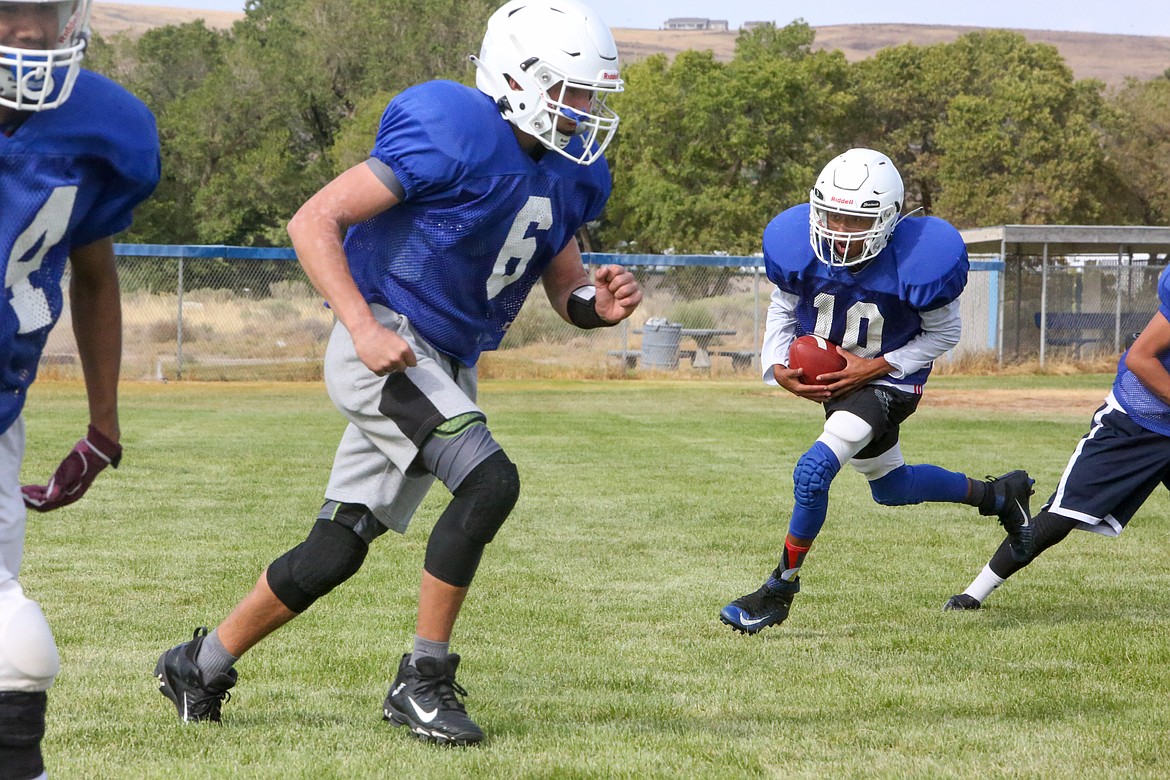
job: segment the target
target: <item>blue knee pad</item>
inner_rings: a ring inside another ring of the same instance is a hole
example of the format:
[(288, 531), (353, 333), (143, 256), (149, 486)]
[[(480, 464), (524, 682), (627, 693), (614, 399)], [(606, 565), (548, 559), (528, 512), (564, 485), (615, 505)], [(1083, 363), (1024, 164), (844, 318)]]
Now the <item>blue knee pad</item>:
[(946, 502), (959, 503), (964, 500), (967, 492), (967, 479), (964, 475), (927, 464), (911, 466), (904, 464), (884, 476), (869, 483), (872, 496), (877, 503), (889, 506), (897, 506), (931, 502)]
[(799, 459), (793, 474), (795, 504), (789, 526), (789, 533), (796, 537), (809, 540), (815, 538), (823, 524), (827, 513), (829, 488), (841, 465), (830, 447), (819, 440)]

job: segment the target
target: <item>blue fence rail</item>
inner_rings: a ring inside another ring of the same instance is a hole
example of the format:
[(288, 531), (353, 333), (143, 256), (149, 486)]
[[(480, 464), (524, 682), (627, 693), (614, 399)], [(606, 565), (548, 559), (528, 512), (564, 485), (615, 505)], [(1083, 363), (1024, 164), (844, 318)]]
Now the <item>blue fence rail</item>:
[[(284, 247), (265, 248), (218, 245), (118, 244), (114, 247), (120, 259), (127, 335), (123, 372), (127, 378), (180, 379), (256, 379), (317, 378), (332, 317), (297, 264), (294, 250)], [(762, 256), (585, 253), (584, 261), (591, 266), (614, 263), (634, 269), (645, 289), (645, 302), (630, 320), (616, 328), (583, 332), (560, 320), (540, 293), (532, 295), (501, 346), (480, 363), (484, 376), (626, 376), (629, 371), (668, 370), (703, 375), (759, 373), (758, 354), (772, 286), (764, 274)], [(1001, 344), (1003, 262), (976, 259), (964, 299), (966, 335), (962, 350), (985, 351)], [(641, 361), (644, 323), (652, 317), (681, 325), (687, 333), (719, 332), (702, 343), (680, 343), (678, 361)], [(52, 333), (43, 370), (73, 376), (78, 370), (70, 327), (63, 323)]]

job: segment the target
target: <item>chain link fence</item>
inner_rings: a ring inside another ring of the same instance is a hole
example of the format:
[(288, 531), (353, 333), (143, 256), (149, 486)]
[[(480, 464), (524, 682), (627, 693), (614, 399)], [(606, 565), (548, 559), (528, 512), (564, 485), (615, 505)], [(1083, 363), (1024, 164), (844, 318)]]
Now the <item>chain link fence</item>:
[(1115, 356), (1128, 347), (1158, 309), (1157, 279), (1166, 267), (1165, 260), (1152, 259), (1147, 255), (1099, 257), (1081, 255), (1054, 259), (1037, 256), (1014, 257), (1008, 265), (1004, 283), (1002, 356), (1009, 361), (1038, 360), (1042, 366), (1052, 360), (1089, 361), (1107, 356)]
[[(321, 377), (323, 355), (333, 318), (288, 249), (118, 245), (124, 316), (123, 378), (142, 380), (315, 380)], [(771, 288), (758, 257), (625, 255), (585, 254), (591, 266), (617, 262), (632, 269), (645, 290), (644, 302), (630, 319), (615, 328), (582, 331), (560, 319), (537, 286), (498, 350), (482, 356), (480, 377), (556, 377), (617, 378), (652, 374), (694, 378), (758, 375), (760, 348)], [(997, 257), (972, 257), (972, 273), (961, 301), (964, 339), (940, 364), (972, 358), (1011, 361), (1112, 351), (1124, 343), (1136, 315), (1147, 319), (1157, 307), (1156, 282), (1160, 267), (1011, 258), (1007, 266)], [(41, 377), (81, 377), (68, 303), (41, 360)], [(1076, 332), (1059, 327), (1070, 323), (1049, 319), (1043, 342), (1038, 312), (1099, 314), (1103, 320), (1082, 320)], [(1110, 323), (1109, 313), (1126, 315)]]

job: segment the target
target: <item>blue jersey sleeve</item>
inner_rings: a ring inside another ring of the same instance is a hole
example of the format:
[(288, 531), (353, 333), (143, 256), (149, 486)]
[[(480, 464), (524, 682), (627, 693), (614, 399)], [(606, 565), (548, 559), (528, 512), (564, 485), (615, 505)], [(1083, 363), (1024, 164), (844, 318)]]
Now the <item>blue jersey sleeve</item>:
[(393, 99), (384, 112), (371, 156), (388, 165), (402, 184), (407, 199), (422, 199), (438, 193), (443, 193), (460, 180), (492, 151), (491, 136), (480, 132), (477, 144), (476, 129), (482, 127), (479, 121), (494, 112), (499, 117), (486, 95), (453, 82), (432, 81), (409, 88)]
[(88, 74), (94, 85), (75, 92), (62, 108), (69, 110), (57, 119), (63, 120), (77, 111), (85, 110), (93, 115), (117, 116), (117, 122), (79, 123), (72, 129), (89, 128), (84, 132), (77, 132), (73, 140), (90, 148), (80, 152), (92, 158), (104, 158), (108, 171), (90, 209), (74, 230), (70, 240), (71, 246), (82, 246), (124, 231), (132, 224), (133, 210), (153, 192), (160, 179), (160, 144), (154, 116), (142, 102), (115, 83), (95, 74)]
[(763, 237), (763, 247), (766, 274), (770, 280), (785, 292), (796, 295), (802, 294), (800, 283), (801, 276), (815, 263), (819, 263), (812, 250), (809, 238), (809, 203), (804, 203), (787, 209), (772, 220), (765, 229)]
[(932, 217), (903, 218), (896, 228), (892, 242), (903, 299), (917, 311), (928, 311), (942, 307), (958, 298), (967, 283), (969, 263), (966, 247), (959, 232), (946, 221)]

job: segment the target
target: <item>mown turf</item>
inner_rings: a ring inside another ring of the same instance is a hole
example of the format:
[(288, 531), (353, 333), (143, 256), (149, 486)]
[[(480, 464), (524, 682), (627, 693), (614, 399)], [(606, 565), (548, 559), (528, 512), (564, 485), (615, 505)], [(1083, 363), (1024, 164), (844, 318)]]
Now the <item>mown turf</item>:
[[(359, 574), (239, 662), (240, 682), (219, 726), (180, 724), (150, 675), (159, 652), (223, 618), (269, 561), (303, 538), (317, 510), (342, 422), (319, 385), (129, 385), (123, 390), (124, 463), (71, 508), (31, 517), (22, 581), (54, 625), (64, 669), (51, 694), (46, 750), (51, 775), (59, 778), (690, 777), (1161, 777), (1170, 765), (1170, 653), (1166, 640), (1170, 562), (1166, 495), (1158, 493), (1119, 540), (1076, 533), (1002, 588), (977, 614), (942, 613), (939, 606), (979, 571), (1002, 536), (996, 523), (963, 506), (877, 507), (860, 476), (845, 470), (833, 486), (829, 520), (803, 571), (803, 588), (787, 623), (750, 638), (735, 634), (716, 620), (720, 606), (757, 586), (775, 564), (791, 504), (791, 466), (821, 429), (820, 409), (752, 382), (492, 382), (481, 390), (492, 428), (520, 469), (525, 487), (515, 513), (488, 551), (454, 638), (469, 710), (490, 736), (478, 749), (455, 750), (423, 745), (380, 720), (380, 706), (398, 657), (410, 645), (418, 576), (429, 530), (446, 499), (441, 487), (434, 489), (407, 535), (379, 539)], [(932, 406), (928, 400), (902, 431), (906, 458), (981, 475), (1028, 467), (1047, 497), (1093, 408), (1022, 410)], [(44, 478), (85, 427), (81, 387), (47, 382), (34, 388), (28, 407), (27, 480)], [(1109, 387), (1109, 376), (996, 378), (937, 377), (931, 387), (978, 390), (1016, 381), (1029, 388)]]

